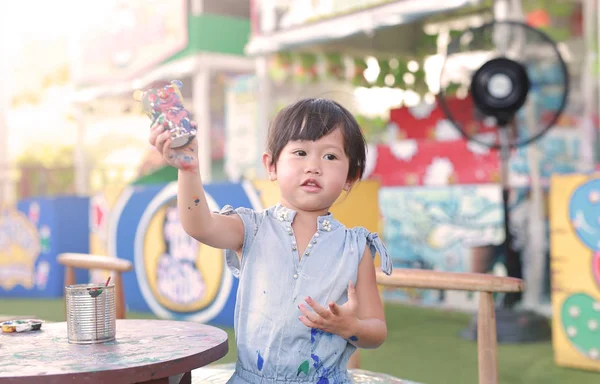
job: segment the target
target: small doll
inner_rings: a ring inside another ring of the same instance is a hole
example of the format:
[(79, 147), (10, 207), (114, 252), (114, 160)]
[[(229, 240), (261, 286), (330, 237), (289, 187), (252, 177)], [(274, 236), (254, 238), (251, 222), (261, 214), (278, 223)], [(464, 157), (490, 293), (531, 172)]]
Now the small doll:
[(180, 91), (183, 85), (181, 81), (177, 80), (155, 84), (144, 90), (136, 90), (133, 95), (134, 100), (142, 102), (143, 110), (152, 121), (167, 121), (167, 128), (171, 133), (171, 148), (178, 148), (183, 147), (189, 143), (196, 134), (196, 128), (191, 122), (189, 111), (184, 108), (182, 102), (183, 98)]

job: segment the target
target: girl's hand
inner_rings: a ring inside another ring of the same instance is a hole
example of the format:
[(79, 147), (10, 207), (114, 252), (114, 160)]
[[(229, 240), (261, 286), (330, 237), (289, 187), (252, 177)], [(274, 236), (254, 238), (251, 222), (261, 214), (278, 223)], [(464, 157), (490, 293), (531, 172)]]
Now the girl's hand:
[[(183, 147), (175, 149), (170, 148), (171, 141), (170, 138), (170, 133), (167, 129), (167, 122), (164, 120), (159, 118), (152, 123), (149, 139), (150, 144), (154, 146), (159, 152), (161, 152), (167, 164), (182, 170), (198, 171), (198, 157), (197, 153), (198, 149), (198, 144), (195, 136), (190, 143)], [(195, 121), (190, 123), (195, 126)]]
[(340, 306), (333, 302), (329, 303), (327, 308), (322, 306), (309, 297), (305, 299), (306, 303), (315, 311), (310, 311), (304, 304), (300, 304), (299, 308), (303, 315), (298, 318), (307, 327), (320, 329), (326, 332), (336, 334), (347, 340), (352, 340), (359, 326), (359, 320), (357, 316), (357, 311), (358, 305), (355, 288), (351, 281), (349, 282), (348, 289), (348, 301), (344, 304)]

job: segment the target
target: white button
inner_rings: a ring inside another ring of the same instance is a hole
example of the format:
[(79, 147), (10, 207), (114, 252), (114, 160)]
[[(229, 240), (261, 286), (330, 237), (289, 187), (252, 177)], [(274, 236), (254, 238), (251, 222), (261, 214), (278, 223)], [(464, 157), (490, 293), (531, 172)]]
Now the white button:
[(307, 246), (308, 248), (312, 248), (312, 244), (308, 244)]
[(314, 233), (316, 234), (313, 236), (318, 237), (321, 235), (319, 233)]
[(298, 277), (298, 274), (294, 274), (293, 277), (295, 279), (299, 278)]

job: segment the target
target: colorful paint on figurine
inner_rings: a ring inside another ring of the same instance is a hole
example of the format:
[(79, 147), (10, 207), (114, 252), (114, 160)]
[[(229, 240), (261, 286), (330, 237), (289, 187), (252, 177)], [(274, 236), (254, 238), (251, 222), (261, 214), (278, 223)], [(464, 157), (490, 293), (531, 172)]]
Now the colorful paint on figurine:
[(196, 134), (196, 128), (191, 123), (191, 119), (189, 111), (184, 108), (182, 95), (180, 91), (183, 85), (181, 81), (177, 80), (169, 82), (163, 82), (155, 83), (144, 90), (136, 90), (133, 96), (135, 100), (142, 102), (142, 106), (144, 111), (152, 121), (166, 122), (166, 127), (171, 133), (171, 148), (178, 148), (183, 147), (189, 143)]

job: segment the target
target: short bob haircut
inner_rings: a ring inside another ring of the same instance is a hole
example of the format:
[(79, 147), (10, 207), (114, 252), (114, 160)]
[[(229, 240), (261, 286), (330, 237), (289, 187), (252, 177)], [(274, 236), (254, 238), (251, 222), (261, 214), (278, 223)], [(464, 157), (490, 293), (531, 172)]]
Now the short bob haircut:
[(272, 158), (273, 163), (276, 164), (283, 149), (289, 141), (315, 141), (328, 134), (337, 128), (341, 129), (344, 141), (344, 151), (349, 160), (349, 169), (347, 177), (347, 181), (356, 181), (362, 177), (365, 169), (366, 157), (366, 142), (359, 125), (356, 120), (348, 110), (336, 102), (328, 99), (316, 98), (310, 98), (301, 100), (284, 108), (276, 115), (269, 128), (267, 149)]

